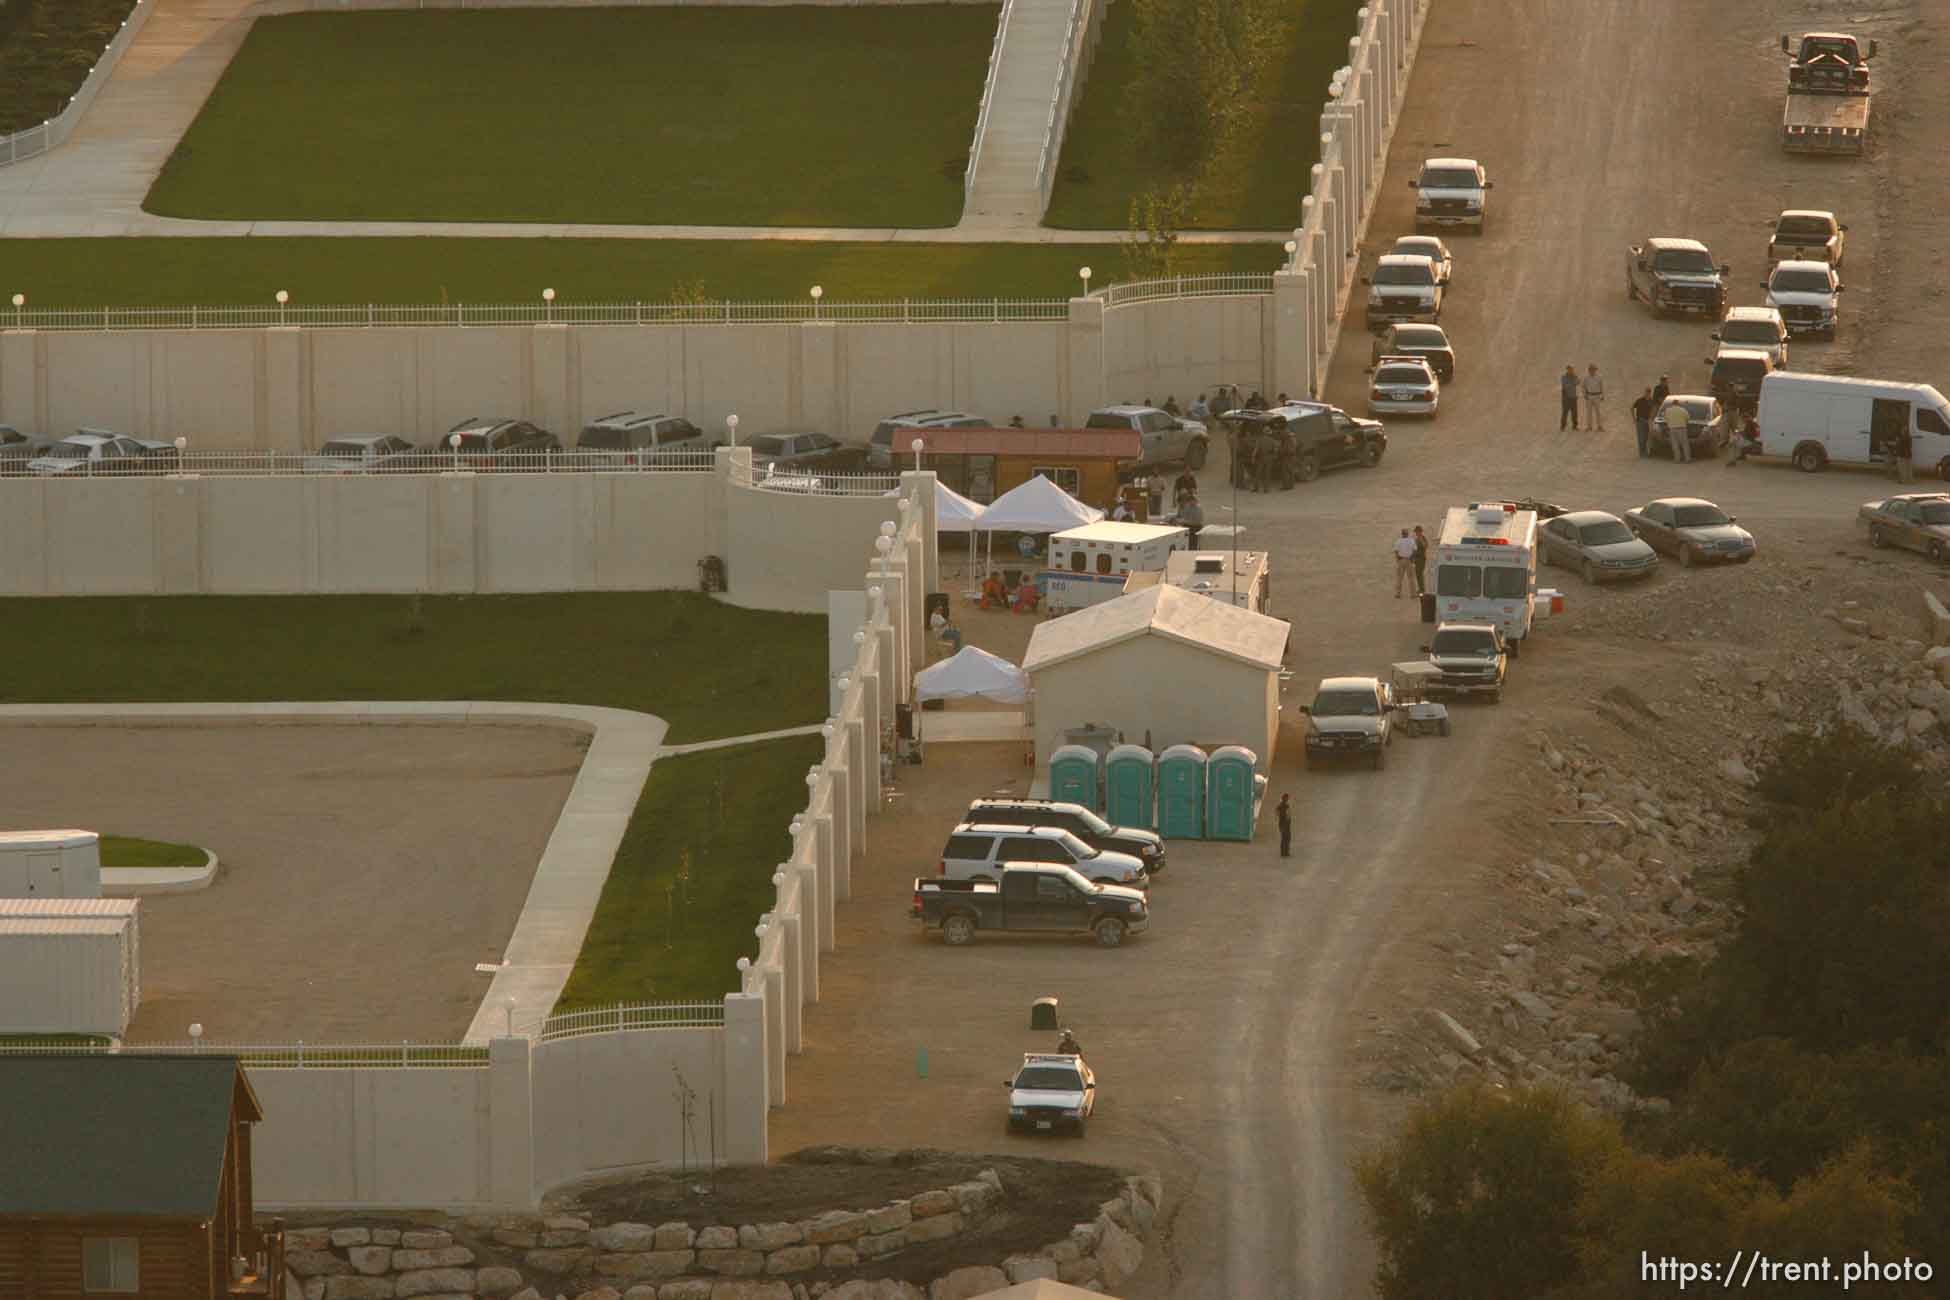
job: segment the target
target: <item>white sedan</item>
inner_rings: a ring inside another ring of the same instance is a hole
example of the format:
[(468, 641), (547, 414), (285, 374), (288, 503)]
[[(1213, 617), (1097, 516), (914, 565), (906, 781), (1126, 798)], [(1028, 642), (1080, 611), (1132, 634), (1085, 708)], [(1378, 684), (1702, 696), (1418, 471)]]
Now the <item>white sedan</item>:
[(1434, 417), (1439, 404), (1440, 382), (1428, 361), (1417, 356), (1384, 356), (1373, 369), (1367, 407), (1371, 414), (1395, 413)]

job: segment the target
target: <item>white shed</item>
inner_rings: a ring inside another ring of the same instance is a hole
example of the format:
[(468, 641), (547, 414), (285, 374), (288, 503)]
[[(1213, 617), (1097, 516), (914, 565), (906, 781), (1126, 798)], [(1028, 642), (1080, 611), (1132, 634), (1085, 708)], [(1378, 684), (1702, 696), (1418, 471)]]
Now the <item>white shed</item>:
[(0, 899), (0, 1034), (95, 1034), (121, 1038), (140, 1003), (138, 899)]
[(97, 898), (101, 896), (101, 872), (98, 833), (77, 828), (0, 832), (0, 897)]
[(1226, 744), (1244, 745), (1256, 754), (1261, 772), (1268, 770), (1275, 750), (1280, 716), (1279, 681), (1290, 624), (1173, 586), (1159, 585), (1036, 626), (1024, 662), (1034, 693), (1036, 761), (1042, 767), (1069, 729), (1095, 723), (1118, 728), (1131, 743), (1143, 743), (1148, 731), (1154, 752), (1180, 742), (1210, 749)]

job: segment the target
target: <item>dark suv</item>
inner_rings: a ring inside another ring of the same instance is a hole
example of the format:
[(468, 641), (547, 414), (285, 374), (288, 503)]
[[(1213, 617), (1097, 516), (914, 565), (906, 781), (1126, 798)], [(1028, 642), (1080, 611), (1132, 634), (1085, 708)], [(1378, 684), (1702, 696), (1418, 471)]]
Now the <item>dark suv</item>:
[(1085, 806), (1067, 802), (1032, 799), (977, 799), (970, 803), (965, 822), (1019, 826), (1055, 826), (1067, 830), (1097, 850), (1124, 853), (1138, 858), (1152, 877), (1165, 870), (1166, 856), (1163, 838), (1150, 830), (1115, 826)]
[(1279, 439), (1281, 461), (1277, 477), (1284, 483), (1313, 481), (1323, 470), (1351, 465), (1375, 468), (1386, 450), (1387, 440), (1381, 422), (1354, 417), (1337, 407), (1316, 402), (1297, 402), (1263, 411), (1242, 410), (1227, 412), (1225, 418), (1241, 438), (1254, 438), (1263, 433)]

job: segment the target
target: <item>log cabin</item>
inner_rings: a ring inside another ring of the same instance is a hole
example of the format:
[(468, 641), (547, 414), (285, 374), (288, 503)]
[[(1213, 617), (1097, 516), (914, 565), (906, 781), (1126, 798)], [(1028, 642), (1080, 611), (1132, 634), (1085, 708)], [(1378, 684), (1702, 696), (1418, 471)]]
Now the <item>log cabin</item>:
[(281, 1300), (285, 1293), (283, 1237), (279, 1221), (258, 1225), (252, 1203), (250, 1125), (263, 1119), (261, 1108), (236, 1057), (127, 1052), (0, 1056), (0, 1260), (0, 1296), (34, 1300), (83, 1300), (96, 1296), (138, 1296), (145, 1300), (224, 1300), (245, 1295)]

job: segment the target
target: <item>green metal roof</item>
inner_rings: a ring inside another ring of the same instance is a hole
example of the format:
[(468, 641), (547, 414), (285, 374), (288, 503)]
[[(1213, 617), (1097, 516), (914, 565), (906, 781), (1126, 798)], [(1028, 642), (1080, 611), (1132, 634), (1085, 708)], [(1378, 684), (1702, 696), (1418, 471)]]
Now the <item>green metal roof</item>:
[[(0, 1056), (0, 1152), (4, 1152), (5, 1177), (0, 1177), (0, 1216), (135, 1216), (209, 1219), (216, 1209), (232, 1105), (242, 1077), (236, 1057), (117, 1054)], [(243, 1083), (243, 1120), (262, 1118), (247, 1082)]]

